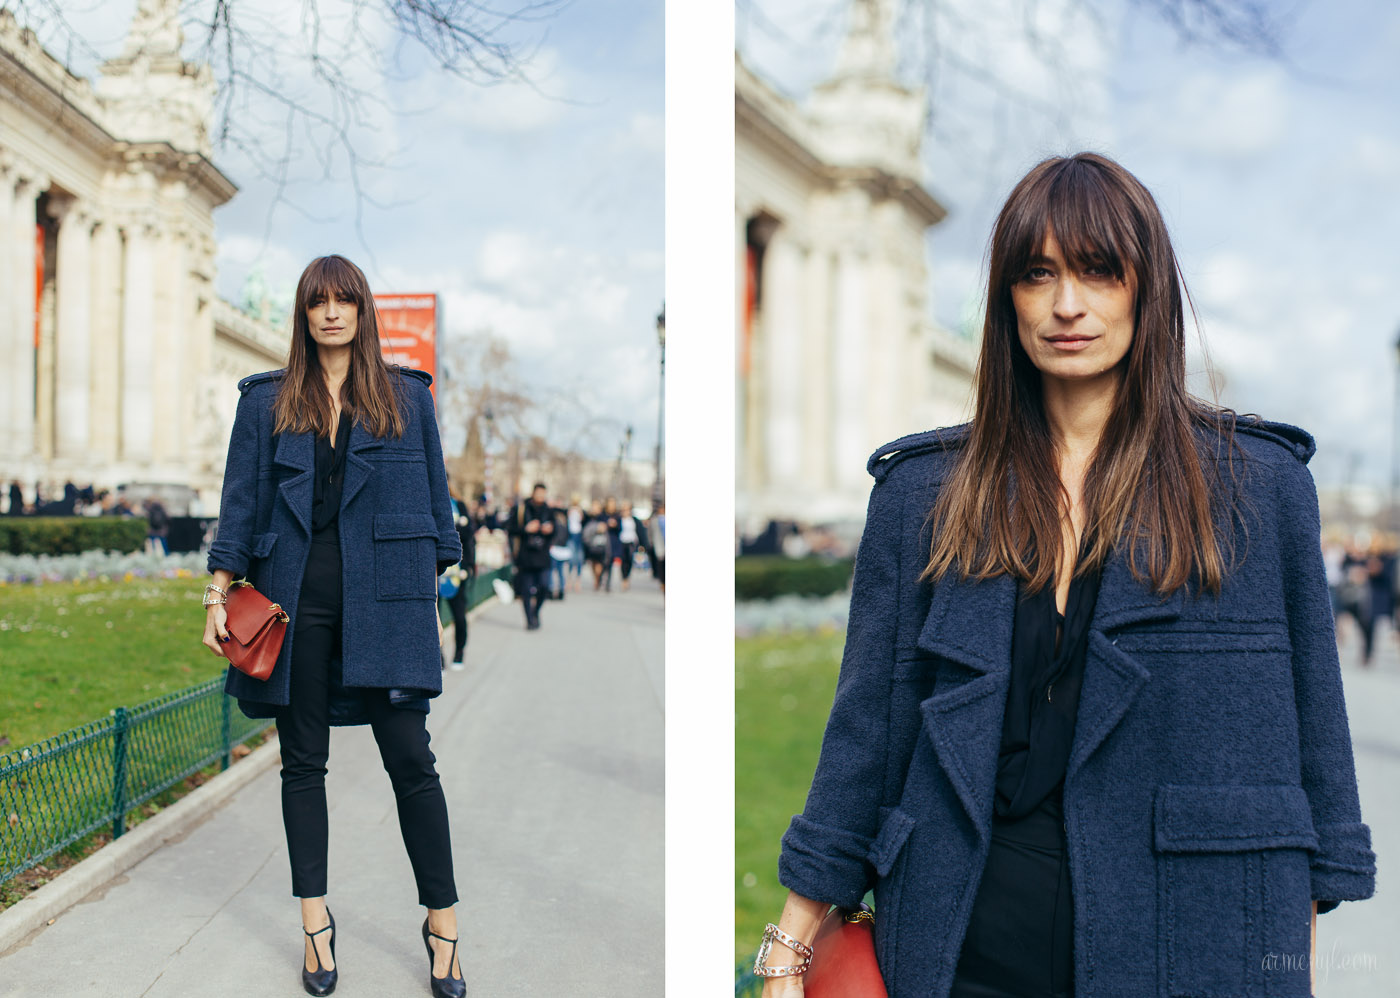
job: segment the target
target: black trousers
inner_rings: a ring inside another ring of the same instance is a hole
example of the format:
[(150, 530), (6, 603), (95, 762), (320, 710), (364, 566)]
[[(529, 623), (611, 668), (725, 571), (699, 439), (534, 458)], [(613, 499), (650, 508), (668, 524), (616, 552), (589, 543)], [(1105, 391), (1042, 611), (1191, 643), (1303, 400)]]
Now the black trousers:
[[(279, 710), (277, 726), (281, 750), (282, 810), (292, 872), (292, 893), (298, 897), (320, 897), (327, 893), (328, 818), (325, 785), (329, 747), (329, 698), (332, 687), (340, 687), (340, 676), (331, 676), (332, 661), (339, 651), (342, 610), (340, 541), (333, 526), (313, 537), (293, 628), (289, 705)], [(447, 908), (458, 900), (454, 882), (447, 808), (431, 750), (424, 712), (391, 706), (385, 689), (361, 689), (374, 735), (395, 794), (400, 827), (417, 885), (419, 903), (431, 908)]]
[(461, 663), (468, 638), (467, 603), (468, 591), (475, 577), (473, 572), (462, 579), (455, 594), (447, 600), (452, 613), (454, 624), (454, 640), (455, 644), (453, 662)]
[(1014, 822), (993, 814), (990, 849), (964, 941), (949, 998), (1073, 998), (1073, 909), (1062, 808), (1054, 793), (1036, 810)]
[(547, 565), (540, 568), (528, 568), (517, 566), (516, 589), (523, 606), (527, 623), (536, 624), (539, 620), (540, 609), (548, 595), (549, 575), (550, 569)]

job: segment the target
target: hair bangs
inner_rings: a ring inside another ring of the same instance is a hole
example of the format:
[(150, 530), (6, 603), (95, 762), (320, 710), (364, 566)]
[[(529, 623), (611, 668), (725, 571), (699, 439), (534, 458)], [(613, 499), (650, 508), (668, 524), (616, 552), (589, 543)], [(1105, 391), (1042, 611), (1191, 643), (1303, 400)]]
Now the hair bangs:
[(337, 255), (329, 255), (317, 259), (310, 264), (303, 275), (302, 306), (307, 308), (312, 302), (329, 300), (332, 296), (349, 298), (359, 309), (364, 310), (363, 279), (356, 268), (346, 259)]
[(1077, 270), (1103, 266), (1123, 283), (1141, 269), (1141, 254), (1129, 197), (1089, 160), (1069, 159), (1051, 164), (1019, 193), (1015, 209), (1009, 213), (1005, 235), (1005, 275), (1010, 284), (1022, 278), (1034, 258), (1043, 255), (1047, 238), (1052, 235), (1066, 261)]

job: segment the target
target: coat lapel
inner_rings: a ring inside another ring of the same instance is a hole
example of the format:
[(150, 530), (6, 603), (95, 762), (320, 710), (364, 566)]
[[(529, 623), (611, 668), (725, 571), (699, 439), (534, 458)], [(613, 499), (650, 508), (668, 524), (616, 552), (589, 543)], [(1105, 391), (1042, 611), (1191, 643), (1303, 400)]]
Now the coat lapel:
[(1152, 590), (1150, 584), (1134, 577), (1124, 556), (1116, 549), (1106, 563), (1102, 572), (1098, 599), (1091, 625), (1084, 677), (1077, 713), (1074, 736), (1066, 772), (1066, 786), (1076, 772), (1118, 724), (1150, 677), (1150, 672), (1137, 660), (1117, 647), (1116, 640), (1108, 633), (1136, 625), (1175, 620), (1182, 613), (1185, 597), (1183, 588), (1164, 598)]
[(941, 670), (934, 694), (921, 704), (924, 726), (939, 761), (980, 836), (988, 838), (996, 769), (1010, 669), (1011, 644), (1016, 585), (1010, 575), (979, 582), (959, 579), (949, 572), (934, 585), (930, 607), (917, 641), (920, 648), (966, 669), (972, 676), (956, 683)]
[[(924, 726), (939, 762), (981, 838), (989, 838), (997, 765), (1009, 680), (1016, 593), (1016, 581), (1008, 575), (981, 582), (958, 579), (949, 574), (934, 584), (930, 606), (917, 641), (920, 649), (962, 667), (957, 675), (940, 668), (934, 694), (921, 704)], [(1144, 666), (1117, 647), (1107, 633), (1142, 623), (1173, 620), (1181, 614), (1185, 598), (1182, 589), (1164, 600), (1131, 574), (1125, 558), (1116, 552), (1105, 563), (1093, 618), (1072, 748), (1066, 774), (1066, 783), (1118, 724), (1151, 675)]]
[(361, 422), (357, 421), (352, 424), (349, 438), (341, 505), (342, 513), (368, 481), (371, 475), (372, 467), (368, 460), (361, 456), (361, 452), (378, 448), (383, 446), (383, 440), (374, 437)]
[(310, 432), (294, 433), (284, 432), (279, 434), (274, 459), (276, 463), (302, 472), (282, 481), (278, 489), (279, 495), (308, 536), (311, 532), (312, 479), (314, 472), (314, 435)]

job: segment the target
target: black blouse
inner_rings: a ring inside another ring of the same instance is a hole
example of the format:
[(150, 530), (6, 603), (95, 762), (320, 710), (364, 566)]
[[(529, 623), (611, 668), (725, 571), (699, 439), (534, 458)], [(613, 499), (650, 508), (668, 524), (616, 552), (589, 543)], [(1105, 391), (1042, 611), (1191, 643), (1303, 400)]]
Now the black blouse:
[[(1011, 819), (1025, 817), (1062, 786), (1069, 757), (1085, 663), (1089, 629), (1099, 589), (1099, 573), (1095, 571), (1072, 580), (1063, 617), (1056, 609), (1054, 584), (1044, 586), (1039, 592), (1027, 595), (1019, 582), (1012, 646), (1011, 674), (998, 763), (995, 806), (996, 814)], [(1058, 629), (1063, 629), (1056, 647)]]
[(341, 502), (344, 478), (345, 456), (351, 422), (343, 408), (337, 426), (334, 448), (328, 436), (317, 435), (315, 447), (315, 472), (312, 501), (312, 533), (320, 532), (337, 521)]

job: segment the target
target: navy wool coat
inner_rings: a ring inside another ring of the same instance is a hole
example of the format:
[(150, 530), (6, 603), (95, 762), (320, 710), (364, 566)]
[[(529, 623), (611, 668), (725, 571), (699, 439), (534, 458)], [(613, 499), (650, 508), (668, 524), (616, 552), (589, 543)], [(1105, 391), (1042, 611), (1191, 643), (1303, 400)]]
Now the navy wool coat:
[[(1090, 632), (1077, 721), (1064, 784), (1064, 812), (1074, 908), (1074, 976), (1076, 998), (1303, 998), (1309, 994), (1310, 899), (1323, 911), (1373, 894), (1375, 867), (1368, 826), (1362, 823), (1332, 618), (1322, 564), (1317, 494), (1305, 464), (1315, 449), (1310, 435), (1282, 424), (1241, 422), (1236, 437), (1244, 500), (1234, 528), (1240, 562), (1217, 596), (1179, 591), (1164, 599), (1133, 577), (1120, 551), (1106, 561)], [(848, 632), (835, 698), (808, 802), (784, 835), (779, 871), (782, 884), (809, 898), (851, 908), (874, 886), (877, 955), (892, 998), (946, 998), (988, 853), (997, 761), (1009, 680), (1015, 579), (917, 581), (930, 553), (927, 514), (966, 434), (966, 426), (906, 437), (878, 450), (869, 461), (875, 483), (856, 563)]]
[[(385, 687), (399, 704), (441, 693), (441, 656), (437, 631), (437, 574), (461, 559), (461, 545), (449, 496), (430, 385), (431, 375), (414, 369), (394, 367), (400, 403), (406, 418), (403, 437), (376, 438), (357, 421), (350, 430), (338, 527), (342, 559), (343, 603), (340, 669), (345, 687)], [(229, 667), (225, 687), (248, 716), (269, 717), (289, 701), (290, 665), (300, 589), (310, 548), (315, 433), (273, 433), (272, 406), (283, 369), (242, 378), (225, 473), (217, 535), (208, 553), (208, 570), (225, 569), (246, 579), (290, 616), (278, 662), (267, 680), (259, 681)], [(330, 724), (369, 723), (354, 697), (331, 697)]]

